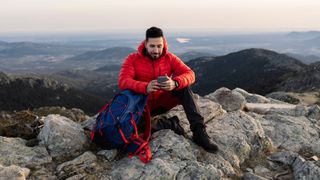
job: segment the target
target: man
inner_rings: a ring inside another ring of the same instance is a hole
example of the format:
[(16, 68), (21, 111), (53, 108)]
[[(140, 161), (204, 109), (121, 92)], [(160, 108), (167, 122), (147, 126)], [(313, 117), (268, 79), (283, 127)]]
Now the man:
[[(195, 82), (195, 73), (176, 56), (168, 51), (167, 43), (160, 28), (152, 27), (146, 31), (146, 39), (142, 42), (138, 48), (138, 52), (130, 54), (123, 63), (119, 76), (119, 87), (121, 90), (125, 89), (129, 89), (139, 93), (148, 94), (148, 104), (152, 116), (163, 113), (169, 110), (179, 104), (183, 105), (184, 110), (190, 124), (190, 128), (193, 133), (193, 141), (200, 146), (202, 146), (206, 151), (214, 153), (218, 151), (218, 147), (211, 141), (209, 136), (207, 135), (203, 118), (200, 114), (199, 109), (194, 99), (193, 94), (189, 86)], [(164, 82), (159, 83), (157, 78), (161, 76)]]

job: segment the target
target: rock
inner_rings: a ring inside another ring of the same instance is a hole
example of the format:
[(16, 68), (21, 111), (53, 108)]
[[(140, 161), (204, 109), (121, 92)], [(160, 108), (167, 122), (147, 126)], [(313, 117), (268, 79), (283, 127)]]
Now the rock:
[(234, 167), (240, 167), (240, 164), (244, 162), (248, 158), (251, 153), (267, 150), (270, 143), (264, 133), (264, 131), (259, 121), (256, 120), (242, 111), (235, 111), (216, 118), (216, 119), (207, 123), (207, 131), (210, 137), (212, 137), (218, 145), (222, 151), (221, 156), (226, 160)]
[(33, 112), (39, 116), (47, 116), (51, 114), (58, 114), (62, 116), (64, 116), (76, 122), (82, 122), (90, 118), (86, 115), (82, 110), (77, 108), (67, 109), (64, 107), (39, 107), (41, 108), (34, 109)]
[(219, 103), (222, 107), (224, 109), (229, 112), (238, 110), (242, 110), (244, 108), (246, 101), (244, 97), (240, 93), (236, 91), (232, 91), (226, 88), (220, 88), (213, 93), (206, 95), (205, 98), (208, 98), (213, 101)]
[(244, 98), (245, 96), (246, 102), (251, 103), (270, 103), (270, 99), (267, 98), (263, 96), (257, 94), (253, 94), (249, 93), (246, 91), (240, 88), (236, 88), (231, 91), (234, 91), (240, 93)]
[[(211, 156), (207, 153), (204, 153), (196, 159), (201, 159), (201, 162), (212, 164), (220, 169), (226, 176), (231, 177), (237, 175), (232, 167), (240, 167), (240, 165), (245, 159), (249, 158), (249, 154), (255, 151), (259, 152), (260, 151), (268, 150), (272, 144), (269, 138), (265, 136), (264, 131), (260, 123), (250, 116), (243, 112), (239, 111), (231, 112), (227, 114), (222, 111), (218, 108), (211, 108), (216, 110), (212, 111), (216, 114), (220, 114), (209, 120), (208, 120), (207, 116), (210, 116), (210, 112), (204, 113), (203, 114), (206, 119), (207, 129), (209, 134), (215, 141), (223, 151), (217, 156)], [(180, 115), (180, 119), (183, 123), (187, 121), (185, 117), (181, 117), (180, 113), (184, 113), (182, 109), (177, 109), (172, 111), (167, 114), (174, 115)], [(214, 104), (207, 102), (208, 105), (204, 105), (204, 101), (200, 101), (199, 106), (203, 108), (219, 107)], [(161, 144), (163, 142), (158, 142)], [(215, 113), (220, 112), (222, 113)]]
[(81, 122), (81, 125), (84, 130), (91, 131), (96, 121), (96, 119), (98, 115), (97, 113), (95, 116), (91, 117), (85, 121)]
[(12, 117), (11, 113), (4, 111), (0, 111), (0, 117), (1, 121), (7, 119), (11, 119)]
[(114, 149), (112, 150), (102, 150), (97, 153), (97, 155), (101, 156), (109, 162), (114, 161), (116, 158), (118, 154), (118, 151)]
[(32, 179), (47, 180), (54, 180), (58, 179), (56, 175), (55, 174), (55, 163), (53, 163), (43, 166), (39, 166), (33, 167), (31, 172), (28, 177), (28, 179), (34, 180)]
[(97, 162), (97, 158), (92, 152), (88, 151), (78, 157), (74, 159), (71, 161), (65, 162), (59, 165), (58, 166), (56, 170), (59, 179), (67, 179), (65, 178), (72, 179), (79, 179), (77, 178), (84, 179), (96, 178), (100, 177), (100, 173), (106, 169), (101, 167)]
[(254, 173), (263, 177), (264, 177), (271, 173), (271, 171), (265, 167), (261, 165), (259, 165), (254, 168)]
[(189, 180), (198, 179), (214, 179), (219, 180), (217, 179), (222, 179), (221, 176), (222, 175), (214, 166), (209, 164), (204, 166), (199, 163), (189, 163), (185, 168), (181, 169), (177, 175), (176, 179), (181, 180), (185, 180), (185, 179)]
[(318, 105), (315, 105), (311, 106), (308, 110), (307, 117), (310, 118), (317, 120), (319, 125), (320, 125), (320, 107)]
[(254, 173), (253, 169), (249, 168), (246, 168), (246, 172)]
[[(311, 146), (310, 150), (311, 148), (311, 152), (320, 152), (320, 139), (319, 139), (315, 141), (309, 146)], [(318, 129), (318, 132), (320, 132), (320, 129)]]
[(63, 160), (64, 158), (75, 157), (86, 151), (90, 144), (90, 141), (84, 133), (84, 131), (80, 125), (74, 122), (68, 118), (58, 115), (50, 115), (45, 118), (44, 126), (41, 130), (38, 136), (39, 141), (40, 140), (39, 144), (44, 144), (47, 148), (51, 156), (57, 160)]
[(292, 104), (299, 104), (300, 102), (300, 100), (291, 95), (286, 93), (287, 92), (272, 92), (274, 93), (267, 94), (266, 97), (278, 100)]
[(246, 172), (244, 176), (243, 177), (244, 180), (268, 180), (266, 178), (259, 176), (251, 172)]
[[(197, 155), (199, 153), (195, 145), (190, 141), (186, 139), (182, 136), (176, 135), (173, 131), (169, 130), (160, 130), (152, 135), (153, 140), (149, 143), (153, 154), (153, 159), (147, 164), (142, 163), (139, 158), (135, 156), (131, 159), (127, 157), (120, 160), (112, 164), (112, 168), (110, 174), (111, 177), (115, 179), (157, 179), (160, 177), (164, 179), (181, 179), (188, 178), (192, 177), (198, 179), (198, 178), (209, 179), (218, 179), (222, 176), (222, 172), (213, 166), (209, 164), (203, 163), (197, 161)], [(121, 169), (117, 168), (121, 166)]]
[(12, 166), (5, 167), (0, 164), (0, 179), (8, 179), (21, 180), (25, 180), (28, 176), (30, 172), (30, 169), (26, 168), (22, 168), (18, 166), (14, 165), (10, 165)]
[(281, 152), (275, 153), (269, 156), (268, 158), (273, 161), (277, 161), (291, 166), (293, 170), (294, 179), (319, 179), (320, 171), (320, 167), (319, 167), (312, 162), (311, 161), (307, 161), (299, 155), (299, 154), (288, 151), (285, 151)]
[[(266, 115), (258, 117), (254, 117), (260, 121), (266, 135), (272, 139), (273, 144), (277, 147), (281, 149), (286, 149), (291, 151), (296, 152), (302, 151), (307, 149), (311, 149), (311, 145), (315, 143), (319, 140), (319, 136), (318, 131), (314, 126), (307, 118), (303, 116), (299, 117), (295, 117), (276, 114), (269, 114), (271, 115)], [(317, 149), (313, 149), (313, 153), (320, 153)]]
[(251, 103), (246, 103), (245, 108), (248, 111), (254, 112), (260, 114), (278, 114), (291, 115), (295, 116), (296, 112), (296, 105), (288, 104), (273, 104)]
[(310, 159), (314, 161), (319, 161), (319, 158), (316, 156), (312, 156)]
[[(297, 117), (301, 116), (305, 116), (307, 112), (307, 107), (302, 105), (296, 105), (295, 107), (291, 109), (292, 108), (274, 108), (274, 107), (269, 109), (266, 114), (279, 114), (289, 116), (293, 116)], [(284, 104), (283, 106), (285, 106)]]
[(219, 154), (217, 155), (213, 155), (210, 153), (205, 152), (204, 150), (200, 149), (199, 154), (197, 154), (197, 157), (198, 161), (206, 164), (210, 164), (217, 168), (218, 169), (222, 172), (224, 177), (233, 177), (237, 176), (236, 170), (234, 169), (230, 163)]
[(247, 111), (256, 112), (254, 113), (263, 114), (277, 114), (281, 115), (292, 116), (296, 117), (305, 116), (308, 112), (308, 108), (305, 106), (301, 105), (283, 104), (271, 104), (251, 103), (247, 103), (245, 107)]
[(246, 98), (252, 95), (254, 95), (250, 93), (243, 89), (239, 88), (235, 88), (234, 90), (233, 88), (233, 91), (238, 92), (244, 97)]
[(44, 146), (28, 147), (25, 145), (26, 141), (20, 138), (11, 138), (1, 137), (0, 135), (0, 164), (2, 164), (6, 166), (15, 165), (16, 165), (24, 167), (32, 167), (39, 166), (45, 164), (51, 163), (52, 159), (49, 155), (45, 147)]

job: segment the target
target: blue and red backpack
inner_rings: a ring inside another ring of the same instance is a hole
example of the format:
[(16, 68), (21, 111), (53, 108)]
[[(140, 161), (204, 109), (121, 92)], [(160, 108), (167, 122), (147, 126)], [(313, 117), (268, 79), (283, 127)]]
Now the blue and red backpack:
[[(112, 100), (108, 103), (100, 110), (93, 128), (90, 135), (91, 140), (96, 144), (106, 149), (121, 149), (127, 152), (130, 158), (135, 155), (139, 156), (141, 161), (145, 163), (149, 162), (152, 157), (151, 151), (149, 145), (149, 141), (151, 133), (151, 129), (150, 112), (147, 106), (147, 95), (139, 94), (129, 90), (124, 90), (114, 96)], [(145, 120), (145, 130), (143, 134), (139, 135), (137, 125), (142, 115)]]

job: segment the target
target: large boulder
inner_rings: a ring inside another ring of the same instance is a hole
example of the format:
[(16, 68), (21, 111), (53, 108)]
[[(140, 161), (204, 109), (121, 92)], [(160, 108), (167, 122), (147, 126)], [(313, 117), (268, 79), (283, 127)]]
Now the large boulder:
[(5, 166), (16, 165), (24, 167), (33, 167), (40, 166), (44, 164), (52, 163), (52, 159), (49, 155), (45, 147), (41, 146), (29, 147), (25, 145), (27, 141), (23, 139), (19, 138), (13, 138), (1, 137), (0, 135), (0, 164), (1, 164)]
[(42, 144), (46, 146), (49, 152), (52, 157), (58, 160), (62, 160), (62, 159), (71, 157), (75, 157), (86, 151), (90, 144), (89, 140), (85, 134), (80, 124), (76, 123), (68, 118), (58, 115), (48, 115), (44, 120), (44, 126), (41, 130), (38, 136), (39, 144)]
[(246, 102), (251, 103), (270, 103), (271, 101), (271, 100), (265, 97), (258, 94), (253, 94), (249, 93), (246, 91), (240, 88), (236, 88), (231, 91), (234, 91), (240, 93), (244, 98), (245, 96)]
[(153, 159), (147, 164), (142, 163), (139, 158), (135, 156), (131, 159), (126, 157), (112, 164), (112, 168), (110, 174), (113, 179), (157, 179), (160, 177), (164, 179), (221, 179), (222, 172), (215, 167), (213, 165), (197, 161), (197, 156), (200, 153), (198, 149), (191, 141), (186, 139), (182, 136), (176, 135), (173, 131), (169, 130), (162, 130), (153, 134), (153, 139), (150, 144), (153, 154)]
[(312, 180), (316, 180), (319, 179), (320, 175), (320, 167), (313, 162), (311, 161), (307, 161), (302, 157), (299, 154), (288, 151), (282, 151), (284, 152), (280, 152), (272, 154), (269, 157), (268, 156), (269, 160), (280, 162), (291, 167), (293, 171), (293, 175), (294, 179), (301, 180), (308, 179)]
[(271, 140), (266, 136), (262, 127), (259, 121), (243, 112), (244, 111), (235, 111), (216, 118), (216, 119), (207, 123), (207, 131), (210, 137), (212, 137), (218, 145), (221, 150), (221, 156), (227, 161), (234, 167), (239, 167), (246, 159), (250, 158), (250, 154), (258, 154), (265, 151), (267, 152), (272, 146)]
[(257, 113), (254, 118), (260, 121), (266, 135), (272, 139), (272, 141), (277, 148), (289, 150), (295, 152), (304, 151), (308, 150), (314, 153), (320, 153), (318, 148), (313, 144), (318, 144), (320, 128), (313, 123), (307, 118), (304, 116), (297, 117), (278, 114), (259, 115)]
[(219, 103), (222, 107), (224, 109), (229, 112), (234, 111), (241, 110), (244, 108), (246, 101), (242, 94), (236, 91), (231, 91), (230, 89), (226, 88), (220, 88), (213, 93), (206, 95), (205, 98), (207, 98), (215, 102)]

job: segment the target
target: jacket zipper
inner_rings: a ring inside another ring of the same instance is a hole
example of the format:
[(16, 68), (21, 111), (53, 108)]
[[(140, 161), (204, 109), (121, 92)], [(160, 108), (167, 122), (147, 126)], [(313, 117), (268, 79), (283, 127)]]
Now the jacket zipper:
[[(154, 60), (152, 60), (153, 74), (153, 81), (155, 78), (155, 71), (154, 64)], [(152, 99), (154, 99), (154, 93), (152, 91)]]

